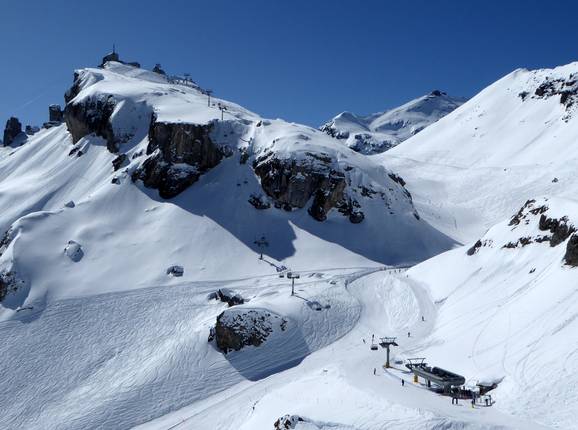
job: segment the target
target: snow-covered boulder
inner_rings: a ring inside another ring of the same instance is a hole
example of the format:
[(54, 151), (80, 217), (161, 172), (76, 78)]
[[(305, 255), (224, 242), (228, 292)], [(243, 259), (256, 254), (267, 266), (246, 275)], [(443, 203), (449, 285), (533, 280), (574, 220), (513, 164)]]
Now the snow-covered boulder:
[(269, 311), (261, 309), (231, 308), (221, 313), (217, 318), (215, 329), (215, 336), (217, 347), (225, 353), (233, 350), (238, 351), (244, 347), (249, 346), (259, 346), (266, 341), (270, 334), (274, 331), (286, 331), (287, 320), (280, 316)]
[(184, 273), (184, 269), (182, 266), (178, 265), (174, 265), (167, 268), (166, 273), (168, 275), (170, 275), (176, 277), (182, 277)]
[(64, 250), (65, 255), (72, 261), (74, 262), (78, 262), (83, 258), (84, 254), (84, 252), (81, 245), (75, 241), (71, 240), (67, 243), (67, 244)]
[(354, 430), (354, 428), (350, 426), (333, 423), (318, 422), (298, 415), (291, 415), (287, 414), (279, 418), (274, 422), (273, 427), (274, 430)]
[(230, 307), (242, 304), (245, 302), (244, 298), (240, 294), (233, 290), (226, 288), (221, 288), (215, 293), (213, 298), (217, 299), (223, 302), (228, 304)]

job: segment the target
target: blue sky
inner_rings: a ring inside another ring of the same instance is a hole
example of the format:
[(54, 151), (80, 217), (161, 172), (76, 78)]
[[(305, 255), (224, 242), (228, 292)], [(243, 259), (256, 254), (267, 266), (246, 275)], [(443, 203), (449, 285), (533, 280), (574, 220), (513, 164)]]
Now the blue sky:
[(453, 95), (472, 96), (489, 84), (516, 68), (551, 67), (577, 60), (576, 43), (578, 39), (578, 3), (570, 1), (424, 1), (314, 1), (288, 0), (137, 1), (24, 1), (2, 4), (0, 28), (0, 46), (2, 55), (0, 87), (0, 126), (11, 115), (19, 116), (23, 123), (39, 124), (47, 119), (47, 106), (52, 103), (63, 103), (63, 94), (70, 85), (74, 68), (96, 66), (115, 41), (122, 59), (139, 61), (147, 69), (159, 61), (170, 74), (190, 73), (201, 86), (213, 89), (216, 95), (236, 102), (267, 117), (280, 118), (316, 126), (343, 110), (364, 114), (391, 108), (435, 89), (444, 90)]

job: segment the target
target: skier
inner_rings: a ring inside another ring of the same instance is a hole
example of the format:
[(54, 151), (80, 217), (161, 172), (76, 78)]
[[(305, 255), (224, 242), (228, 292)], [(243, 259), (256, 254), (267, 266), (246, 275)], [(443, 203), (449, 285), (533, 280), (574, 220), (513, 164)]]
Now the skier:
[(376, 368), (374, 368), (373, 374), (376, 375)]
[(374, 334), (372, 334), (372, 345), (374, 341)]
[(401, 381), (402, 388), (404, 386), (405, 382), (405, 381), (403, 378)]
[(364, 338), (363, 338), (362, 338), (364, 345), (366, 342)]
[(411, 334), (408, 330), (408, 339), (411, 335)]
[(423, 314), (422, 316), (421, 319), (422, 317), (422, 322), (426, 321), (425, 320)]

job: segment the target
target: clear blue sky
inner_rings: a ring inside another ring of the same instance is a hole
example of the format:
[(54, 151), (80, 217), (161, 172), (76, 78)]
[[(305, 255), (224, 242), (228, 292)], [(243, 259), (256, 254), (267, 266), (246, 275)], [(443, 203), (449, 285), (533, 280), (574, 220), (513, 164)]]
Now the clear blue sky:
[(114, 41), (123, 59), (139, 61), (147, 69), (159, 61), (170, 74), (189, 72), (198, 83), (213, 90), (220, 97), (234, 101), (267, 117), (280, 118), (316, 126), (343, 110), (364, 114), (390, 108), (435, 89), (442, 89), (453, 95), (470, 96), (517, 67), (535, 68), (556, 66), (578, 59), (578, 1), (457, 1), (361, 1), (243, 0), (177, 1), (107, 1), (9, 1), (2, 5), (0, 24), (1, 71), (0, 88), (0, 127), (11, 114), (20, 117), (23, 123), (39, 124), (47, 119), (47, 106), (52, 103), (63, 103), (63, 92), (70, 86), (74, 68), (97, 65)]

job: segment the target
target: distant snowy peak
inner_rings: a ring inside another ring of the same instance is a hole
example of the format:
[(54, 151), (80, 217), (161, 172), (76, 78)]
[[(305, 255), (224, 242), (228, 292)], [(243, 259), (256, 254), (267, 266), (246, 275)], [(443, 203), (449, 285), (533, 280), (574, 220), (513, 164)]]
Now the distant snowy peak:
[(355, 151), (368, 155), (381, 153), (397, 145), (448, 114), (464, 103), (467, 99), (448, 96), (445, 92), (434, 89), (431, 93), (413, 100), (399, 107), (386, 111), (365, 116), (359, 116), (350, 112), (343, 112), (324, 124), (320, 129), (332, 137), (343, 140), (345, 144)]

